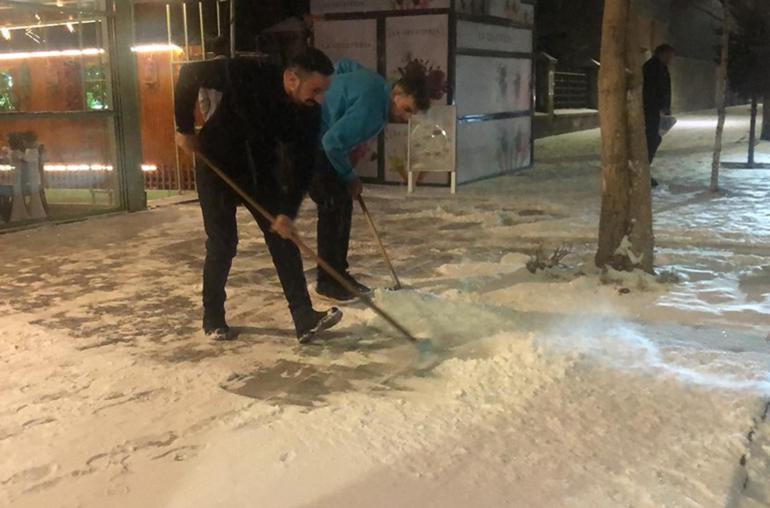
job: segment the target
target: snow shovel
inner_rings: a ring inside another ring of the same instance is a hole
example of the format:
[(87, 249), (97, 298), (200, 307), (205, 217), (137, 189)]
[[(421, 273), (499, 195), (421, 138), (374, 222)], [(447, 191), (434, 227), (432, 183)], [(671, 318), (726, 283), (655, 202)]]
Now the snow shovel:
[(358, 201), (365, 216), (372, 232), (378, 244), (379, 248), (388, 267), (395, 284), (392, 290), (397, 290), (402, 289), (402, 286), (389, 257), (369, 211), (363, 198), (360, 194), (358, 197)]
[[(365, 295), (360, 292), (348, 281), (325, 261), (320, 258), (295, 232), (291, 240), (300, 250), (310, 257), (337, 282), (387, 322), (409, 341), (417, 347), (422, 354), (431, 351), (430, 339), (418, 340), (397, 321)], [(246, 193), (227, 175), (204, 155), (197, 151), (198, 157), (253, 209), (271, 223), (275, 223), (275, 217)]]

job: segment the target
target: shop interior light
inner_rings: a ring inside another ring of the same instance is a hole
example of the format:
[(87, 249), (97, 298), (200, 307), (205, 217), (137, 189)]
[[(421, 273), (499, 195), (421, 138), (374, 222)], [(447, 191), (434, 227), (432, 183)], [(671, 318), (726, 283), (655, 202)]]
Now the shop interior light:
[(153, 44), (149, 44), (137, 45), (131, 48), (133, 52), (138, 53), (166, 52), (171, 52), (182, 53), (185, 51), (179, 46), (174, 44), (158, 43)]
[[(74, 32), (74, 24), (91, 24), (99, 22), (95, 19), (84, 19), (75, 21), (71, 19), (67, 19), (69, 20), (44, 23), (43, 22), (26, 25), (5, 26), (4, 28), (10, 31), (17, 30), (32, 30), (41, 28), (60, 27), (66, 27), (70, 32)], [(72, 28), (69, 28), (71, 24)]]
[(75, 32), (75, 28), (73, 23), (67, 23), (66, 26), (68, 30), (70, 33), (74, 33)]
[[(103, 164), (73, 163), (46, 163), (44, 166), (44, 170), (50, 172), (58, 172), (97, 171), (113, 171), (113, 165)], [(158, 167), (156, 164), (143, 163), (141, 166), (142, 171), (147, 172), (157, 171)], [(16, 168), (12, 165), (4, 164), (0, 164), (0, 171), (12, 171)]]
[(0, 61), (17, 60), (36, 58), (72, 57), (79, 56), (93, 56), (103, 54), (105, 51), (99, 48), (86, 48), (81, 50), (77, 49), (40, 51), (5, 53), (0, 53)]
[[(92, 56), (104, 54), (106, 50), (99, 48), (85, 48), (81, 50), (77, 49), (38, 51), (0, 53), (0, 61), (17, 60), (32, 58), (45, 58), (64, 57), (87, 56)], [(134, 46), (130, 49), (136, 53), (170, 52), (181, 53), (185, 51), (180, 47), (173, 44), (148, 44)]]
[(8, 28), (4, 27), (2, 28), (0, 28), (0, 33), (5, 40), (10, 40), (11, 38), (11, 32)]
[(83, 164), (45, 164), (44, 167), (45, 171), (53, 172), (74, 171), (112, 171), (113, 167), (111, 165), (95, 164)]

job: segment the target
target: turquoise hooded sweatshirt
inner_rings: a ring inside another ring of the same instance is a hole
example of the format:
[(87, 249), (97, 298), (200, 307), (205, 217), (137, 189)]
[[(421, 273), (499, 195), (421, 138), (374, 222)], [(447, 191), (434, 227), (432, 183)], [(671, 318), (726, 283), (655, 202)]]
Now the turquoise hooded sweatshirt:
[(350, 152), (359, 145), (377, 136), (388, 123), (391, 95), (391, 87), (382, 76), (349, 59), (342, 59), (337, 63), (331, 86), (327, 91), (322, 106), (321, 145), (327, 157), (336, 171), (345, 182), (354, 181), (357, 177), (349, 158)]

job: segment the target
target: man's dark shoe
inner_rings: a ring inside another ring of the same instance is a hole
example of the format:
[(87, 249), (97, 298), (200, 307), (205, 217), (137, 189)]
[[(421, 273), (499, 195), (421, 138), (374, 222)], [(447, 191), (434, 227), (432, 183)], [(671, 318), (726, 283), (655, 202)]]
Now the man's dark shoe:
[(372, 293), (372, 289), (361, 283), (357, 280), (349, 273), (346, 272), (343, 276), (351, 285), (361, 293), (366, 296), (370, 296)]
[(327, 330), (333, 327), (341, 321), (343, 314), (338, 308), (333, 307), (327, 311), (323, 312), (313, 310), (305, 316), (295, 321), (296, 332), (298, 340), (302, 344), (306, 344), (312, 341), (315, 337), (317, 333)]
[(225, 324), (221, 326), (208, 328), (204, 328), (204, 332), (207, 337), (216, 341), (229, 341), (233, 340), (237, 338), (237, 333)]
[(323, 298), (338, 303), (349, 303), (356, 300), (356, 296), (335, 282), (319, 282), (316, 286), (316, 293)]
[[(319, 280), (316, 287), (316, 293), (323, 298), (339, 303), (348, 303), (356, 300), (357, 296), (352, 293), (332, 279), (328, 279), (324, 278)], [(368, 287), (356, 280), (353, 276), (348, 273), (344, 273), (343, 276), (349, 284), (353, 286), (358, 292), (369, 298), (372, 294), (372, 290)]]

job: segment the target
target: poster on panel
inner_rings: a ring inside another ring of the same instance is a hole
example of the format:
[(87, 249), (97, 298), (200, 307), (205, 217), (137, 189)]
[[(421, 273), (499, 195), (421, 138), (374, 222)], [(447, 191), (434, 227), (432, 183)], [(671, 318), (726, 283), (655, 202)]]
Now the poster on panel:
[(361, 12), (390, 11), (396, 11), (422, 9), (449, 8), (450, 4), (450, 0), (311, 0), (311, 12), (314, 14), (331, 14)]
[[(433, 105), (446, 104), (448, 88), (447, 72), (448, 52), (448, 17), (444, 15), (425, 15), (410, 17), (395, 17), (386, 19), (386, 77), (392, 83), (408, 75), (420, 75), (426, 79)], [(406, 182), (406, 143), (407, 133), (406, 126), (392, 124), (387, 127), (385, 137), (386, 167), (385, 177), (388, 182)], [(446, 175), (438, 173), (421, 175), (422, 183), (439, 183), (444, 184), (448, 181)]]
[(456, 4), (458, 12), (477, 15), (486, 15), (509, 19), (518, 23), (530, 25), (534, 23), (534, 6), (530, 4), (525, 3), (521, 0), (457, 0)]
[[(377, 71), (377, 20), (358, 20), (354, 22), (338, 20), (333, 21), (320, 21), (315, 24), (315, 46), (325, 52), (335, 63), (343, 58), (350, 58), (370, 69)], [(359, 176), (367, 178), (378, 178), (378, 148), (377, 140), (375, 139), (360, 145), (354, 149), (350, 156)]]
[(532, 30), (502, 25), (496, 25), (464, 21), (459, 21), (457, 27), (457, 48), (468, 49), (527, 53), (532, 53)]
[(532, 70), (531, 60), (460, 55), (457, 59), (455, 100), (458, 107), (458, 116), (491, 114), (493, 113), (529, 111), (531, 103)]
[(481, 122), (466, 122), (458, 124), (458, 147), (457, 152), (458, 182), (462, 183), (500, 174), (529, 166), (531, 162), (531, 117), (521, 117)]
[(423, 16), (394, 17), (386, 19), (386, 78), (393, 83), (406, 75), (417, 74), (427, 78), (431, 99), (438, 104), (445, 104), (448, 88), (447, 73), (448, 51), (448, 17), (444, 15), (427, 15)]
[(523, 2), (520, 0), (487, 0), (487, 15), (509, 19), (515, 22), (530, 25), (534, 23), (534, 6)]
[(377, 20), (358, 20), (354, 22), (343, 20), (317, 21), (314, 25), (314, 42), (316, 47), (326, 53), (335, 63), (343, 58), (350, 58), (372, 70), (377, 70)]

